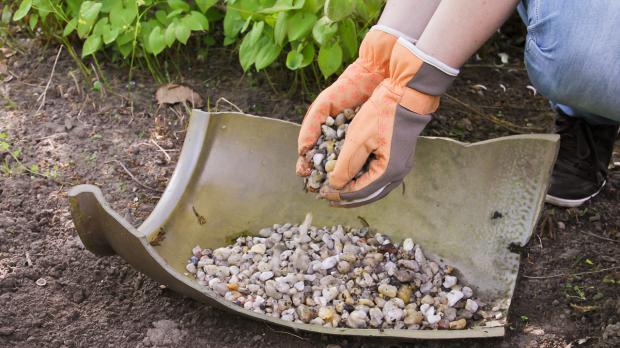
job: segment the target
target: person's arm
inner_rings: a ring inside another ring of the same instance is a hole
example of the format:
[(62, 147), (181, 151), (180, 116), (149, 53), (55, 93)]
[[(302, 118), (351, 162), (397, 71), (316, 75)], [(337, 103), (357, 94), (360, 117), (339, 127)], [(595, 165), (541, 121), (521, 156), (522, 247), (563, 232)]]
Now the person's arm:
[(515, 8), (520, 0), (442, 0), (416, 44), (420, 50), (452, 67), (459, 68), (480, 48), (507, 19)]

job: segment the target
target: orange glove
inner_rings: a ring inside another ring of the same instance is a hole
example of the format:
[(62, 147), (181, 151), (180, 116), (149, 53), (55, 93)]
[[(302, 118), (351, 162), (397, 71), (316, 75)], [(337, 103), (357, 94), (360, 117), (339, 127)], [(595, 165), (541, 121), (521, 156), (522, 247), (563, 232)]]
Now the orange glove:
[(303, 120), (298, 139), (298, 159), (296, 167), (297, 174), (301, 176), (307, 176), (311, 174), (312, 166), (304, 156), (306, 152), (314, 147), (321, 134), (321, 126), (330, 115), (335, 116), (346, 109), (353, 109), (367, 100), (378, 85), (388, 76), (389, 62), (392, 49), (397, 40), (399, 33), (385, 27), (374, 26), (366, 35), (360, 46), (358, 59), (350, 65), (346, 69), (334, 83), (319, 94), (308, 110)]
[[(400, 38), (392, 50), (388, 77), (375, 90), (372, 95), (359, 111), (349, 126), (343, 147), (336, 162), (335, 168), (329, 175), (329, 187), (324, 187), (321, 191), (322, 197), (332, 201), (332, 205), (352, 207), (369, 203), (382, 198), (399, 185), (412, 168), (416, 142), (419, 135), (431, 118), (430, 114), (438, 109), (440, 96), (450, 85), (459, 72), (419, 50), (413, 43)], [(371, 153), (376, 157), (369, 164), (369, 170), (359, 178), (352, 180), (366, 162)]]

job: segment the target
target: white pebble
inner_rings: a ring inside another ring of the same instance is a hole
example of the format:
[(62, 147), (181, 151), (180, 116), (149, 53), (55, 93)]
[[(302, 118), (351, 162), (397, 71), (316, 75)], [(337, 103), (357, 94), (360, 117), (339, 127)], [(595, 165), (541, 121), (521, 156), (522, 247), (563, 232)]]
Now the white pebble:
[(470, 299), (467, 299), (465, 307), (466, 310), (471, 312), (474, 313), (478, 310), (478, 304), (474, 301)]
[(403, 250), (407, 252), (409, 252), (413, 250), (414, 246), (414, 244), (411, 238), (406, 238), (403, 242)]
[(469, 287), (466, 286), (461, 289), (462, 293), (463, 291), (464, 298), (471, 298), (473, 295), (473, 290)]
[(224, 260), (228, 259), (228, 258), (232, 252), (232, 250), (228, 248), (224, 247), (223, 248), (219, 248), (214, 250), (213, 253), (214, 258), (218, 259), (219, 260)]
[(261, 243), (259, 244), (255, 244), (250, 250), (250, 252), (263, 255), (266, 251), (266, 245)]
[(303, 291), (305, 287), (304, 283), (303, 281), (299, 281), (294, 284), (294, 288), (298, 290), (299, 291)]
[(321, 263), (321, 269), (326, 270), (333, 268), (338, 262), (338, 256), (330, 256), (332, 257), (325, 258)]
[(195, 274), (197, 271), (196, 266), (192, 263), (188, 263), (186, 266), (186, 270), (190, 273)]
[(446, 288), (451, 288), (455, 285), (457, 284), (457, 277), (446, 275), (444, 279), (443, 286)]
[(356, 328), (366, 328), (367, 318), (368, 320), (367, 315), (364, 311), (358, 310), (354, 310), (354, 311), (350, 313), (347, 319), (347, 324), (349, 327)]
[(259, 277), (259, 278), (261, 281), (265, 281), (271, 279), (274, 275), (274, 273), (270, 271), (265, 271), (267, 272), (262, 272)]
[(463, 293), (460, 291), (456, 290), (452, 290), (451, 292), (446, 295), (446, 296), (448, 300), (448, 305), (449, 307), (453, 307), (457, 302), (463, 298)]
[(395, 286), (387, 284), (380, 284), (378, 288), (379, 293), (383, 294), (385, 296), (392, 298), (392, 297), (396, 297), (397, 293), (397, 289)]

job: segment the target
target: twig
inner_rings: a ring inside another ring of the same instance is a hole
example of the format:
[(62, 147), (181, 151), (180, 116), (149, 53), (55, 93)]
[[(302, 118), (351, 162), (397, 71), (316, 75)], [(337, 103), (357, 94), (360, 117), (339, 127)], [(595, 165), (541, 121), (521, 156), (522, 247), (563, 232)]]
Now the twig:
[(59, 57), (62, 51), (63, 46), (61, 45), (55, 58), (55, 59), (50, 76), (44, 91), (42, 95), (37, 99), (37, 101), (41, 100), (41, 103), (38, 108), (36, 112), (37, 113), (42, 109), (45, 103), (46, 99), (46, 95), (49, 88), (51, 84), (55, 71)]
[(37, 141), (41, 141), (51, 139), (53, 140), (57, 138), (66, 136), (69, 135), (65, 132), (61, 132), (59, 133), (55, 133), (51, 135), (34, 139)]
[(560, 274), (545, 276), (535, 276), (523, 275), (524, 278), (531, 279), (546, 279), (564, 277), (580, 276), (583, 275), (600, 273), (609, 271), (617, 269), (620, 269), (620, 266), (614, 266), (616, 267), (612, 267), (599, 270), (595, 271), (590, 271), (577, 273), (567, 274)]
[(155, 140), (151, 138), (150, 141), (152, 143), (162, 152), (163, 152), (169, 162), (171, 161), (171, 157), (170, 156)]
[(270, 327), (269, 325), (265, 324), (265, 326), (266, 326), (273, 332), (290, 335), (304, 341), (308, 340), (302, 337), (286, 331), (282, 331), (276, 330)]
[(112, 160), (119, 164), (123, 169), (131, 178), (132, 180), (142, 187), (146, 189), (154, 191), (159, 193), (163, 193), (164, 192), (156, 188), (153, 188), (144, 184), (137, 179), (127, 168), (122, 162), (116, 159)]
[(585, 231), (579, 231), (582, 233), (599, 239), (616, 243), (620, 243), (620, 240), (616, 240), (597, 235), (596, 234)]
[(537, 237), (539, 241), (540, 247), (542, 249), (544, 249), (543, 245), (542, 240), (539, 234), (536, 234)]
[(219, 111), (219, 102), (222, 101), (226, 102), (228, 104), (237, 110), (238, 112), (243, 113), (243, 111), (236, 105), (225, 98), (224, 97), (220, 97), (216, 102), (215, 107), (216, 112)]
[(71, 70), (68, 74), (71, 76), (74, 83), (76, 87), (76, 91), (80, 97), (82, 94), (82, 88), (81, 88), (77, 79), (75, 75)]
[(545, 131), (541, 128), (531, 128), (517, 125), (511, 122), (504, 120), (492, 115), (487, 115), (468, 104), (455, 97), (448, 94), (444, 92), (444, 96), (450, 100), (464, 107), (469, 110), (475, 114), (492, 122), (511, 131), (518, 133), (531, 132), (542, 132)]

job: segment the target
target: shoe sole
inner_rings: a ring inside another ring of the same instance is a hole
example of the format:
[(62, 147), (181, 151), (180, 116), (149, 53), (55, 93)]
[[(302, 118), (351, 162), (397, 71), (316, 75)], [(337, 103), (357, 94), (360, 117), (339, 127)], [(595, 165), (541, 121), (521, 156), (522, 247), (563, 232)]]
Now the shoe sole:
[(606, 184), (606, 180), (601, 186), (598, 191), (587, 197), (579, 199), (567, 199), (554, 196), (550, 195), (551, 194), (546, 194), (545, 202), (556, 206), (570, 208), (578, 207), (587, 201), (599, 194)]

